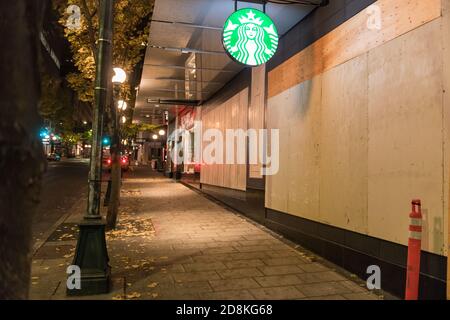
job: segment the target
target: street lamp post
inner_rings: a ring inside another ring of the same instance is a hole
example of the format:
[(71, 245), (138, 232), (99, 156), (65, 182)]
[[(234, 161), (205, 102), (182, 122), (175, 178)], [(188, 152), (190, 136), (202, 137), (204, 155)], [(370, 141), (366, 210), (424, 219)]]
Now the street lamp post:
[(111, 65), (111, 55), (113, 12), (113, 0), (101, 0), (100, 5), (99, 38), (98, 43), (95, 88), (95, 103), (93, 115), (92, 128), (93, 141), (91, 151), (87, 212), (79, 226), (80, 231), (74, 258), (72, 265), (80, 267), (81, 287), (75, 286), (67, 286), (67, 295), (86, 295), (108, 293), (110, 288), (110, 269), (105, 236), (105, 223), (100, 213), (102, 167), (102, 149), (103, 115), (105, 106), (107, 102)]
[(126, 102), (122, 100), (117, 100), (120, 94), (120, 85), (126, 81), (126, 72), (120, 68), (114, 68), (114, 72), (115, 74), (112, 80), (114, 87), (114, 93), (113, 97), (114, 101), (111, 112), (112, 116), (112, 126), (113, 134), (111, 146), (111, 166), (110, 199), (108, 204), (107, 221), (107, 228), (111, 229), (115, 228), (117, 220), (118, 210), (120, 199), (121, 172), (120, 155), (120, 134), (119, 129), (120, 123), (119, 119), (121, 111), (126, 109)]

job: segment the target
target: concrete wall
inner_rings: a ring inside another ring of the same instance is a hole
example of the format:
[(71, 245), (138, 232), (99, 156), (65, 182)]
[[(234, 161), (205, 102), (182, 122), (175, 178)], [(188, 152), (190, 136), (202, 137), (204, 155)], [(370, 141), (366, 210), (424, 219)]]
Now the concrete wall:
[(266, 118), (268, 128), (280, 129), (280, 172), (276, 175), (266, 177), (266, 207), (294, 215), (401, 244), (407, 244), (410, 202), (414, 198), (421, 198), (425, 216), (423, 250), (447, 256), (448, 216), (448, 100), (446, 92), (448, 84), (448, 59), (444, 54), (447, 45), (446, 17), (441, 17), (442, 1), (398, 0), (394, 6), (392, 1), (380, 0), (374, 4), (381, 8), (382, 30), (367, 30), (368, 13), (363, 11), (320, 40), (269, 72), (268, 89), (269, 95)]

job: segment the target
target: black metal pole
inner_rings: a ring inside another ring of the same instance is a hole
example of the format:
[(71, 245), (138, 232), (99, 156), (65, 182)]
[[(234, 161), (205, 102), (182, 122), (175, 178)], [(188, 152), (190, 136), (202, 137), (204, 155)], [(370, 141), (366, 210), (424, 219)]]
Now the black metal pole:
[(105, 222), (100, 213), (101, 201), (102, 155), (103, 116), (108, 99), (112, 72), (112, 45), (113, 0), (100, 0), (100, 7), (99, 36), (98, 42), (95, 87), (95, 101), (92, 126), (93, 136), (90, 164), (88, 197), (87, 212), (79, 226), (80, 231), (73, 264), (79, 267), (81, 271), (81, 288), (67, 288), (67, 295), (86, 295), (108, 293), (110, 285), (110, 269), (105, 237)]

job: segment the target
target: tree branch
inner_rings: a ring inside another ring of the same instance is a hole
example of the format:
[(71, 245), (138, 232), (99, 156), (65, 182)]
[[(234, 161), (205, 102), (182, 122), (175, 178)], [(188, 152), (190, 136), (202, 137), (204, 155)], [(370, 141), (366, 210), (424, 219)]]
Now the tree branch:
[(87, 21), (88, 25), (88, 29), (90, 40), (90, 45), (94, 59), (94, 60), (97, 64), (97, 55), (96, 57), (97, 48), (95, 36), (95, 31), (93, 26), (92, 17), (89, 11), (89, 9), (87, 5), (86, 0), (81, 0), (82, 8), (82, 10)]

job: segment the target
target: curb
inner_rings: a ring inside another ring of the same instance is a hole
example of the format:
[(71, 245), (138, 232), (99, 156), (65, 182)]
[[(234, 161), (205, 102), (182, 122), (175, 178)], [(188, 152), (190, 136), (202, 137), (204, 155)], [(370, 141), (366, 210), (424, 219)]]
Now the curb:
[[(63, 223), (73, 214), (75, 210), (74, 209), (78, 203), (79, 202), (75, 202), (70, 208), (67, 213), (61, 216), (42, 236), (42, 239), (38, 241), (33, 245), (31, 257), (34, 257), (39, 249), (46, 243), (52, 233), (55, 232), (58, 227)], [(84, 193), (82, 197), (84, 200)]]
[(50, 236), (59, 226), (61, 224), (71, 215), (71, 212), (69, 212), (64, 215), (47, 230), (44, 234), (42, 238), (42, 240), (37, 241), (33, 246), (32, 253), (32, 257), (34, 257), (37, 252), (47, 241)]

